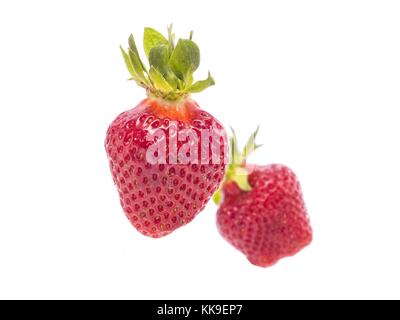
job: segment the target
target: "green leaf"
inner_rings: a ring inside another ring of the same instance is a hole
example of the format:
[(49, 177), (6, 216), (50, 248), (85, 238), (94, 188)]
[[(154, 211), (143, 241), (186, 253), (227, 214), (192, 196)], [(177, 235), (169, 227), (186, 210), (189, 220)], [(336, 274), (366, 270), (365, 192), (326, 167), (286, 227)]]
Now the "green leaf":
[(156, 69), (164, 76), (167, 72), (168, 68), (169, 56), (169, 52), (168, 45), (162, 44), (151, 49), (149, 55), (149, 60), (150, 66), (152, 66)]
[(137, 56), (139, 60), (140, 64), (142, 67), (143, 71), (147, 72), (145, 66), (141, 60), (140, 57), (135, 41), (133, 36), (132, 33), (129, 37), (128, 41), (129, 47)]
[(220, 189), (219, 188), (213, 196), (213, 200), (216, 205), (219, 205), (222, 199), (222, 190)]
[(168, 71), (164, 76), (165, 78), (174, 90), (177, 89), (181, 89), (180, 81), (172, 71)]
[(175, 42), (174, 44), (175, 39), (175, 35), (172, 31), (173, 24), (172, 26), (172, 23), (169, 27), (168, 25), (168, 42), (169, 54), (171, 55), (175, 47)]
[(184, 86), (184, 90), (186, 91), (192, 86), (194, 79), (193, 74), (189, 72), (188, 72), (186, 76), (185, 77)]
[(193, 41), (185, 39), (180, 39), (177, 44), (171, 56), (170, 61), (170, 66), (172, 71), (182, 80), (186, 80), (188, 76), (192, 74), (199, 67), (200, 61), (200, 51), (197, 45)]
[(151, 67), (149, 71), (149, 74), (151, 79), (153, 83), (155, 88), (160, 91), (165, 93), (173, 91), (173, 89), (163, 76), (158, 70), (153, 67)]
[(209, 71), (208, 76), (208, 77), (206, 80), (198, 81), (192, 85), (189, 89), (189, 92), (194, 93), (198, 93), (215, 84), (215, 82), (210, 73)]
[(168, 40), (160, 33), (154, 29), (150, 28), (145, 28), (144, 30), (143, 45), (146, 56), (149, 57), (149, 56), (151, 49), (157, 46), (164, 44), (168, 45)]
[(141, 84), (140, 78), (137, 75), (134, 68), (131, 60), (129, 56), (122, 47), (121, 45), (120, 47), (121, 51), (127, 68), (132, 77), (131, 79), (135, 80), (140, 86)]
[(256, 138), (259, 131), (260, 126), (258, 126), (256, 130), (249, 138), (246, 144), (242, 154), (245, 161), (247, 158), (247, 157), (257, 149), (263, 145), (257, 145), (255, 141)]
[(236, 182), (240, 189), (244, 191), (249, 191), (252, 189), (249, 183), (248, 178), (248, 173), (246, 169), (245, 168), (237, 167), (236, 167), (234, 175), (231, 176), (230, 179)]
[(243, 163), (244, 158), (243, 160), (242, 154), (239, 149), (238, 144), (237, 137), (235, 132), (233, 128), (231, 128), (232, 134), (232, 135), (230, 139), (230, 149), (231, 165), (235, 166), (244, 164)]
[(135, 77), (136, 75), (131, 61), (128, 54), (125, 51), (122, 47), (121, 45), (120, 48), (122, 54), (127, 68), (132, 77)]
[(149, 84), (149, 83), (144, 74), (144, 72), (139, 58), (130, 48), (129, 51), (129, 57), (132, 63), (132, 65), (137, 77), (141, 82), (145, 84)]

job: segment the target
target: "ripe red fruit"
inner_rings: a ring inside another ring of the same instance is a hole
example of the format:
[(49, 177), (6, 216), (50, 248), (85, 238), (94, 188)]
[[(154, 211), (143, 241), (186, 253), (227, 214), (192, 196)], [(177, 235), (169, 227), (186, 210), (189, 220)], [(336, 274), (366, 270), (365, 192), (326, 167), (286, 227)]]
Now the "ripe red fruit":
[[(144, 47), (150, 63), (150, 71), (146, 70), (138, 55), (132, 35), (129, 40), (129, 55), (123, 51), (125, 61), (133, 79), (147, 90), (148, 98), (144, 100), (136, 107), (119, 115), (112, 123), (107, 132), (105, 146), (113, 178), (118, 190), (122, 207), (126, 215), (134, 227), (144, 235), (157, 238), (167, 235), (176, 229), (190, 222), (201, 211), (220, 185), (225, 173), (225, 148), (226, 134), (221, 124), (210, 114), (200, 109), (197, 103), (190, 98), (190, 93), (199, 92), (214, 83), (211, 77), (193, 84), (192, 74), (198, 66), (199, 55), (197, 46), (190, 40), (180, 40), (175, 48), (173, 37), (170, 29), (168, 40), (153, 29), (145, 28)], [(211, 136), (202, 136), (209, 129)], [(213, 156), (218, 155), (217, 162)]]
[[(267, 267), (272, 265), (282, 258), (294, 255), (306, 246), (312, 241), (312, 231), (298, 180), (293, 172), (285, 166), (276, 164), (265, 166), (251, 166), (245, 164), (245, 157), (237, 153), (237, 148), (233, 142), (233, 150), (236, 150), (236, 159), (239, 158), (240, 164), (233, 164), (228, 170), (227, 177), (222, 189), (223, 200), (217, 212), (217, 224), (219, 231), (224, 238), (236, 248), (246, 255), (249, 261), (255, 265), (263, 267)], [(253, 144), (256, 132), (248, 142), (246, 156), (257, 147)]]

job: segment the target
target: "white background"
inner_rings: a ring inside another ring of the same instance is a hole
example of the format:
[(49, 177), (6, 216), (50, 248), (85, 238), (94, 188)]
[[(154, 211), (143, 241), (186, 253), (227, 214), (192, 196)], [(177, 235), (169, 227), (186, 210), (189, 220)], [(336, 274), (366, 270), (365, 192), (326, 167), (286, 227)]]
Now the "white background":
[[(400, 3), (396, 1), (143, 1), (16, 1), (0, 2), (0, 298), (239, 298), (400, 298), (400, 204), (399, 200), (400, 162)], [(121, 112), (136, 105), (145, 95), (129, 81), (118, 46), (125, 43), (132, 31), (140, 44), (144, 25), (164, 30), (173, 21), (177, 35), (186, 37), (191, 29), (195, 30), (194, 38), (202, 50), (202, 66), (197, 75), (202, 79), (211, 70), (217, 82), (216, 86), (195, 97), (201, 106), (223, 122), (234, 127), (243, 141), (258, 124), (262, 125), (258, 142), (265, 144), (251, 160), (260, 164), (280, 162), (292, 167), (300, 178), (314, 231), (314, 243), (295, 257), (286, 259), (270, 269), (256, 268), (219, 236), (215, 226), (216, 208), (212, 202), (191, 224), (160, 240), (143, 237), (129, 224), (123, 213), (110, 175), (103, 144), (107, 126)]]

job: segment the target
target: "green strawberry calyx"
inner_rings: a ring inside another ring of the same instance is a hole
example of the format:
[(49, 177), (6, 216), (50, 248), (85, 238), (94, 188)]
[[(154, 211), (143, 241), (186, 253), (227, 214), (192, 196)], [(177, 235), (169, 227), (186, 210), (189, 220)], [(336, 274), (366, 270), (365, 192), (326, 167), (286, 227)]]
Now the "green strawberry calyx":
[(246, 162), (248, 157), (256, 150), (263, 145), (259, 145), (255, 142), (259, 129), (259, 125), (256, 130), (252, 133), (247, 142), (242, 152), (239, 150), (237, 138), (235, 131), (231, 127), (232, 135), (229, 140), (230, 154), (230, 163), (227, 169), (224, 180), (220, 189), (214, 194), (213, 199), (217, 205), (221, 202), (222, 198), (222, 190), (224, 185), (228, 182), (232, 181), (236, 183), (240, 189), (246, 192), (251, 191), (251, 186), (248, 180), (249, 173), (246, 167)]
[(131, 77), (129, 80), (133, 80), (140, 86), (145, 88), (149, 97), (160, 98), (169, 101), (178, 101), (186, 98), (192, 93), (198, 93), (215, 84), (215, 82), (209, 71), (207, 79), (195, 82), (193, 75), (200, 65), (200, 50), (196, 43), (192, 40), (193, 36), (193, 32), (190, 33), (189, 39), (179, 39), (175, 45), (175, 36), (172, 31), (172, 24), (168, 28), (168, 38), (164, 37), (161, 33), (152, 28), (144, 28), (143, 45), (144, 51), (148, 61), (149, 68), (143, 63), (140, 57), (133, 35), (130, 35), (128, 42), (129, 46), (127, 50), (120, 47), (124, 60)]

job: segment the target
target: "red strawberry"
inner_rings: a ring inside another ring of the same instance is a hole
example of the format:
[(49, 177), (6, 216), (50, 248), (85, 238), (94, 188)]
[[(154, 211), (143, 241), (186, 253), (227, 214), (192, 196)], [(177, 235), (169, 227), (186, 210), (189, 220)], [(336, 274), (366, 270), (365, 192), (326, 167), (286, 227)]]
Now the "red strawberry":
[(278, 262), (281, 258), (294, 255), (306, 246), (312, 241), (312, 232), (299, 183), (294, 173), (288, 168), (282, 165), (275, 164), (267, 166), (251, 166), (245, 164), (246, 157), (258, 147), (254, 143), (257, 130), (252, 136), (246, 146), (244, 153), (240, 154), (237, 149), (236, 137), (231, 140), (231, 155), (234, 160), (230, 166), (222, 190), (222, 195), (217, 193), (215, 199), (218, 203), (221, 195), (223, 199), (217, 213), (217, 225), (222, 236), (236, 248), (245, 254), (251, 263), (263, 267), (268, 267)]
[[(190, 93), (198, 92), (215, 83), (211, 76), (206, 80), (193, 83), (193, 73), (199, 65), (199, 49), (192, 40), (180, 40), (175, 47), (170, 28), (168, 40), (154, 29), (146, 28), (144, 36), (144, 47), (149, 60), (150, 68), (149, 72), (140, 60), (133, 37), (129, 37), (129, 46), (128, 53), (122, 50), (127, 65), (133, 80), (146, 89), (148, 97), (136, 107), (119, 115), (111, 124), (107, 133), (105, 145), (113, 178), (118, 190), (123, 210), (134, 227), (143, 234), (156, 238), (167, 235), (179, 227), (188, 223), (201, 211), (219, 186), (224, 176), (226, 164), (225, 158), (226, 134), (222, 126), (213, 116), (202, 110), (190, 97)], [(210, 137), (203, 135), (211, 129)]]

